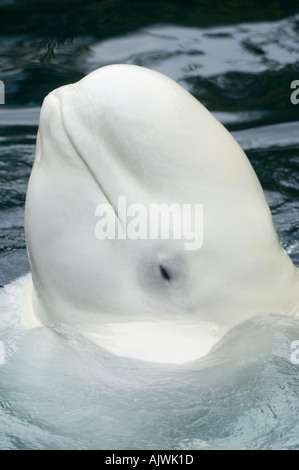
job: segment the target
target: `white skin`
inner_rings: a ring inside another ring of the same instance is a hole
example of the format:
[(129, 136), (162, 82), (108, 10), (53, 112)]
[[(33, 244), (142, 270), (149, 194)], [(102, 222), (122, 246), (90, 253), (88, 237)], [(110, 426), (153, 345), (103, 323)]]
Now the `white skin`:
[[(253, 316), (268, 313), (295, 315), (299, 313), (299, 277), (298, 270), (280, 245), (261, 186), (244, 152), (228, 132), (201, 104), (179, 85), (159, 73), (138, 66), (114, 65), (95, 71), (76, 84), (61, 87), (48, 95), (42, 108), (35, 161), (28, 189), (26, 204), (26, 237), (31, 266), (33, 287), (29, 287), (23, 321), (27, 327), (58, 322), (70, 325), (113, 353), (155, 362), (181, 363), (201, 357), (232, 327)], [(116, 211), (117, 197), (126, 194), (127, 204), (174, 203), (204, 204), (203, 246), (200, 250), (184, 251), (184, 240), (99, 240), (95, 235), (95, 209), (101, 203), (110, 203)]]

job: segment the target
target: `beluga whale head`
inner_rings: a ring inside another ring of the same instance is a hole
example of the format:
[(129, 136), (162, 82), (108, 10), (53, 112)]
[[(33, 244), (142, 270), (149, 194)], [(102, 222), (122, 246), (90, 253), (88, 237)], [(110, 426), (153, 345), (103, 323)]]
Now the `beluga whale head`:
[(47, 96), (42, 106), (36, 149), (36, 155), (27, 193), (25, 219), (26, 239), (32, 274), (32, 285), (28, 287), (27, 303), (23, 313), (23, 323), (27, 326), (67, 324), (112, 353), (153, 362), (183, 363), (204, 356), (229, 329), (253, 316), (270, 313), (293, 315), (298, 314), (299, 286), (298, 270), (280, 245), (261, 186), (247, 157), (228, 131), (188, 92), (169, 78), (155, 71), (132, 65), (113, 65), (98, 69), (76, 83), (56, 89)]

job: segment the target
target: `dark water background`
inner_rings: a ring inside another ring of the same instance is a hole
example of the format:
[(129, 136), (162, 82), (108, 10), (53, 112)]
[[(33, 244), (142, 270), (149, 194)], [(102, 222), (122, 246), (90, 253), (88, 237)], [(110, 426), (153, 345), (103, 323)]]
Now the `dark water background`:
[[(291, 82), (299, 79), (299, 3), (279, 0), (263, 3), (259, 1), (148, 1), (126, 0), (82, 1), (0, 0), (0, 78), (5, 84), (5, 105), (0, 105), (0, 287), (29, 271), (23, 228), (24, 205), (27, 184), (33, 161), (40, 106), (46, 94), (58, 86), (76, 81), (97, 67), (113, 63), (126, 63), (142, 65), (165, 73), (190, 91), (232, 132), (248, 155), (265, 191), (282, 244), (299, 266), (299, 108), (290, 102)], [(75, 353), (69, 351), (60, 338), (45, 330), (27, 332), (15, 347), (16, 333), (9, 320), (6, 327), (1, 326), (0, 337), (7, 342), (11, 336), (11, 361), (0, 369), (0, 448), (181, 448), (299, 448), (299, 398), (298, 367), (289, 362), (290, 341), (299, 338), (299, 328), (286, 318), (276, 325), (272, 320), (253, 320), (249, 327), (231, 334), (223, 346), (220, 363), (214, 360), (203, 368), (199, 364), (182, 370), (153, 370), (100, 357), (97, 352), (83, 351), (72, 343)], [(258, 347), (251, 346), (252, 338), (258, 338)], [(78, 368), (72, 368), (75, 354)]]

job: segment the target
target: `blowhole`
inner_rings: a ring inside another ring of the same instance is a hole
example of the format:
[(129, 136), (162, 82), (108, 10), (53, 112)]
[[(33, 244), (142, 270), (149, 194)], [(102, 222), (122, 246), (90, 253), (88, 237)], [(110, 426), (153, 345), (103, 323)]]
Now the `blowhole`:
[(169, 270), (162, 265), (159, 265), (160, 273), (162, 277), (165, 281), (170, 282), (172, 277), (169, 271)]

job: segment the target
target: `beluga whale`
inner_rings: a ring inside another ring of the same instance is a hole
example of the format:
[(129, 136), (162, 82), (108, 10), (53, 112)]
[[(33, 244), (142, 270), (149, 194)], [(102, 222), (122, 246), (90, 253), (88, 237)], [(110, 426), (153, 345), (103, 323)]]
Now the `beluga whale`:
[[(25, 230), (31, 273), (23, 293), (22, 322), (26, 328), (59, 324), (67, 325), (111, 353), (139, 360), (164, 363), (185, 363), (205, 356), (230, 329), (254, 316), (268, 314), (295, 316), (299, 314), (299, 273), (279, 241), (261, 185), (245, 153), (224, 126), (193, 96), (173, 80), (158, 72), (139, 66), (118, 64), (107, 66), (94, 71), (76, 83), (59, 87), (46, 97), (42, 106), (36, 146), (36, 154), (27, 192), (25, 212)], [(174, 223), (166, 236), (150, 236), (155, 230), (144, 235), (139, 226), (148, 227), (149, 220), (157, 225), (166, 221), (160, 207), (169, 208), (170, 219), (182, 222), (181, 238)], [(159, 221), (148, 218), (153, 204), (158, 210)], [(118, 226), (121, 235), (115, 231), (109, 236), (109, 229)], [(176, 219), (174, 208), (183, 216)], [(126, 213), (119, 205), (126, 203)]]

